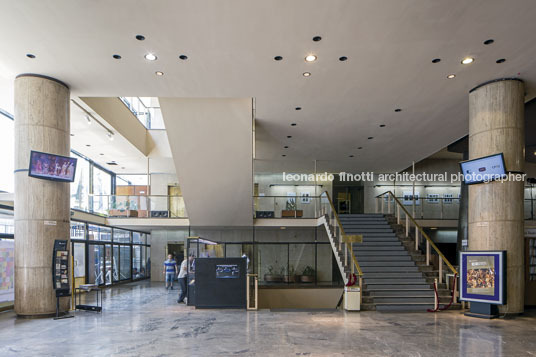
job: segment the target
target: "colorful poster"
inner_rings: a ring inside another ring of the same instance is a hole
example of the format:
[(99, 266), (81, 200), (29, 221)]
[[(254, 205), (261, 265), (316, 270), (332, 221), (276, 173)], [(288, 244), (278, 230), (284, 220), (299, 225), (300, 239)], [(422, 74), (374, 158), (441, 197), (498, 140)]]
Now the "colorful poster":
[(0, 303), (8, 301), (14, 301), (14, 240), (10, 239), (2, 239), (0, 242)]

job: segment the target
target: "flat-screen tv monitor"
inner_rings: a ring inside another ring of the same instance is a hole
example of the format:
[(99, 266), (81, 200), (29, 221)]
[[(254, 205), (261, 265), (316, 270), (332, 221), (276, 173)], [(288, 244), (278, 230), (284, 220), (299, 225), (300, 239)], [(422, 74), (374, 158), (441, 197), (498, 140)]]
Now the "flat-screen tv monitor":
[(30, 159), (29, 176), (36, 178), (66, 182), (73, 182), (75, 176), (77, 160), (76, 158), (62, 156), (35, 151), (31, 151)]
[(488, 182), (500, 179), (506, 176), (506, 171), (503, 153), (492, 155), (476, 159), (460, 162), (460, 165), (465, 184), (474, 184)]
[(460, 253), (460, 265), (461, 269), (460, 276), (460, 300), (478, 302), (501, 305), (506, 303), (505, 285), (506, 283), (506, 251), (466, 251)]

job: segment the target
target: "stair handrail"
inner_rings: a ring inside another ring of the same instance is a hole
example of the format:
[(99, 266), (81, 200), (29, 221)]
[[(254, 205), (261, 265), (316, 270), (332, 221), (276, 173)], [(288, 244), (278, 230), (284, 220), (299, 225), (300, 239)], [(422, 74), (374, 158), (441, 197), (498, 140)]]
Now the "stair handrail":
[(350, 235), (346, 234), (342, 225), (339, 218), (338, 214), (335, 209), (333, 202), (328, 192), (324, 191), (320, 196), (321, 198), (324, 194), (327, 198), (336, 223), (341, 235), (342, 242), (344, 242), (346, 250), (345, 255), (350, 251), (351, 265), (351, 273), (354, 274), (356, 268), (359, 279), (359, 285), (361, 289), (362, 283), (362, 279), (363, 273), (361, 268), (351, 246), (351, 242), (355, 242), (362, 241), (362, 235)]
[[(436, 252), (442, 261), (444, 261), (447, 266), (453, 274), (458, 274), (457, 270), (453, 266), (439, 249), (428, 235), (423, 229), (416, 221), (414, 218), (391, 191), (387, 191), (383, 193), (376, 196), (376, 198), (383, 198), (386, 194), (391, 196), (394, 200), (398, 207), (402, 209), (408, 219), (412, 221), (415, 226), (421, 234), (427, 241), (429, 244)], [(440, 282), (442, 281), (441, 266), (441, 261), (440, 264)], [(383, 200), (382, 202), (382, 212), (383, 210)], [(417, 240), (418, 238), (416, 235), (415, 239)], [(390, 204), (389, 206), (389, 213), (390, 211)], [(388, 200), (389, 204), (390, 202), (389, 198)]]

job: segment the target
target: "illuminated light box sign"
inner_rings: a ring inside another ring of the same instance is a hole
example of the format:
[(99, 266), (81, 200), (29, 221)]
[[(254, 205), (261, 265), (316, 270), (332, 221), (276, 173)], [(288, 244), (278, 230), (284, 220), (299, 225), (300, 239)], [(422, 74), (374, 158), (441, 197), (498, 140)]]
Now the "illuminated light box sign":
[(465, 301), (477, 302), (500, 305), (505, 304), (506, 297), (505, 295), (506, 271), (505, 267), (506, 251), (467, 251), (465, 252), (460, 252), (461, 273), (460, 280), (460, 300)]
[(497, 154), (488, 156), (477, 159), (460, 162), (461, 171), (463, 175), (464, 181), (467, 184), (474, 184), (488, 182), (500, 179), (506, 176), (506, 172), (503, 154)]
[(65, 182), (73, 182), (74, 180), (76, 169), (77, 159), (75, 158), (68, 157), (35, 151), (31, 151), (30, 158), (29, 176), (36, 178)]

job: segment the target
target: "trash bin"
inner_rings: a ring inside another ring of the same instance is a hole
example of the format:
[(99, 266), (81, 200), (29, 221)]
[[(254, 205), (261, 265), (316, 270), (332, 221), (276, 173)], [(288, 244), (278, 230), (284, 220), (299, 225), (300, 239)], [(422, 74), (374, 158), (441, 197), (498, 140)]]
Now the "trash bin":
[(359, 287), (345, 287), (344, 290), (344, 309), (348, 311), (360, 311), (360, 296), (361, 292)]

